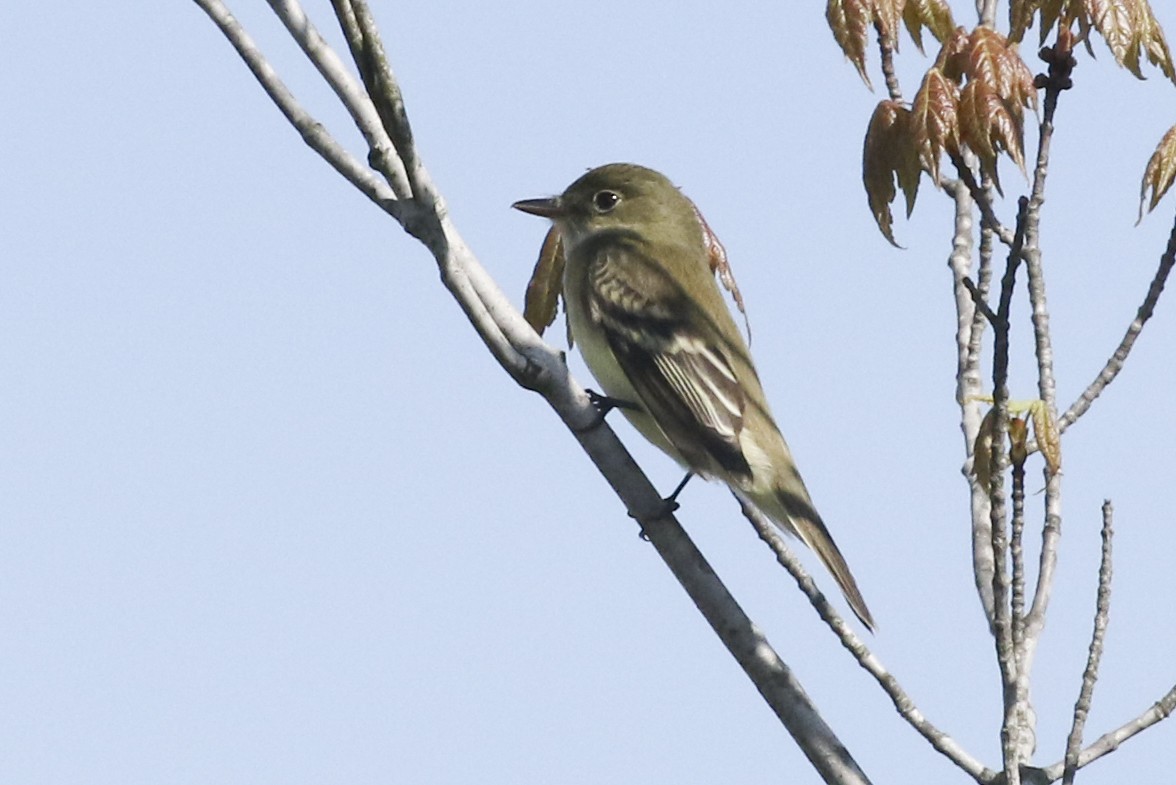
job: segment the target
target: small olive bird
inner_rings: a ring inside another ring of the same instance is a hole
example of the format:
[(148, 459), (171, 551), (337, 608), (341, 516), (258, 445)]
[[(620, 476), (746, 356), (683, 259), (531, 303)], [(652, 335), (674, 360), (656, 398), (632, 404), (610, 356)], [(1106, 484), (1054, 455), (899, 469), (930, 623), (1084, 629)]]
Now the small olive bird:
[(513, 208), (553, 220), (561, 236), (566, 261), (562, 286), (572, 338), (607, 396), (616, 401), (639, 432), (690, 472), (725, 482), (739, 497), (814, 550), (837, 581), (854, 613), (871, 630), (875, 624), (846, 562), (813, 505), (787, 445), (772, 416), (747, 347), (719, 289), (710, 265), (702, 225), (693, 205), (663, 174), (634, 164), (614, 163), (588, 171), (557, 197), (518, 201)]

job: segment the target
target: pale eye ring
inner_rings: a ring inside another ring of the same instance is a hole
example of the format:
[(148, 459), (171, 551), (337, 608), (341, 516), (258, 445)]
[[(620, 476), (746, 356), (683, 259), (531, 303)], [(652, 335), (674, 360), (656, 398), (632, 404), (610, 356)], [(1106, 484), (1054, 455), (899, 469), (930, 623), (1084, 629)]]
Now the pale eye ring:
[(620, 195), (614, 191), (608, 190), (603, 190), (594, 194), (592, 201), (594, 206), (599, 213), (607, 213), (612, 211), (620, 201)]

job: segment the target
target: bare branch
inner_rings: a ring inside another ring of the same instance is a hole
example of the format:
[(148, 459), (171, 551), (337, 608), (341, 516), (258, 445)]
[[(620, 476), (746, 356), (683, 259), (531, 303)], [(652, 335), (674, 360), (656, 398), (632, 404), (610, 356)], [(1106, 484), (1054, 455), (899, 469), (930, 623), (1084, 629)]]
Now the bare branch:
[(953, 247), (947, 263), (951, 271), (957, 318), (956, 341), (957, 353), (956, 398), (961, 414), (961, 427), (969, 460), (962, 469), (971, 489), (973, 533), (973, 566), (982, 607), (989, 627), (993, 625), (994, 609), (992, 590), (993, 563), (991, 545), (990, 503), (986, 488), (972, 479), (971, 462), (982, 419), (979, 401), (982, 389), (979, 350), (986, 319), (979, 309), (979, 303), (985, 303), (991, 272), (991, 254), (987, 257), (989, 264), (985, 267), (983, 255), (978, 275), (979, 285), (972, 284), (970, 277), (974, 242), (972, 210), (974, 203), (969, 189), (956, 179), (945, 184), (945, 189), (953, 197), (955, 208)]
[(343, 62), (324, 40), (310, 21), (297, 0), (268, 0), (271, 7), (291, 35), (332, 89), (351, 116), (369, 148), (390, 164), (386, 179), (398, 198), (405, 199), (411, 196), (405, 185), (404, 167), (395, 151), (369, 96), (346, 68)]
[[(1060, 28), (1055, 46), (1043, 48), (1038, 55), (1049, 65), (1048, 76), (1039, 75), (1034, 83), (1045, 90), (1043, 113), (1039, 129), (1038, 151), (1027, 212), (1025, 238), (1025, 257), (1038, 375), (1038, 393), (1049, 416), (1056, 421), (1057, 407), (1049, 317), (1039, 233), (1041, 210), (1044, 202), (1055, 116), (1059, 95), (1072, 86), (1071, 75), (1076, 62), (1072, 55), (1072, 40), (1067, 28)], [(1031, 669), (1052, 590), (1062, 523), (1061, 510), (1061, 475), (1051, 471), (1047, 463), (1045, 469), (1045, 518), (1037, 579), (1032, 603), (1025, 622), (1025, 637), (1021, 655), (1026, 680)]]
[(305, 142), (344, 177), (380, 207), (396, 217), (397, 207), (394, 202), (395, 195), (387, 185), (336, 142), (321, 124), (300, 105), (262, 54), (252, 39), (220, 0), (195, 0), (222, 32), (239, 54), (263, 88), (291, 124), (300, 134)]
[(744, 514), (760, 537), (771, 549), (776, 556), (778, 563), (786, 569), (806, 596), (822, 620), (837, 636), (842, 645), (877, 682), (890, 698), (900, 716), (938, 751), (982, 785), (990, 784), (998, 774), (973, 757), (952, 738), (926, 719), (896, 679), (838, 613), (817, 587), (815, 582), (789, 547), (778, 529), (753, 506), (737, 496)]
[(980, 211), (982, 219), (982, 226), (993, 231), (1003, 244), (1011, 247), (1014, 241), (1014, 233), (1004, 226), (996, 215), (990, 193), (985, 191), (976, 180), (972, 171), (963, 156), (957, 153), (951, 153), (949, 157), (957, 171), (960, 180), (968, 190)]
[(1113, 508), (1110, 500), (1105, 500), (1102, 506), (1103, 525), (1101, 530), (1102, 544), (1095, 615), (1087, 662), (1083, 675), (1080, 693), (1075, 705), (1072, 727), (1067, 741), (1063, 785), (1072, 785), (1077, 769), (1082, 740), (1082, 735), (1091, 705), (1093, 691), (1098, 674), (1108, 622), (1112, 575)]
[(878, 41), (881, 57), (881, 66), (890, 99), (896, 102), (902, 102), (902, 94), (894, 64), (895, 42), (890, 36), (885, 33), (882, 22), (875, 17), (874, 26), (878, 36)]
[(543, 342), (472, 254), (453, 225), (442, 198), (417, 155), (399, 87), (390, 68), (367, 4), (361, 0), (334, 0), (335, 11), (379, 120), (379, 127), (372, 126), (369, 105), (353, 96), (354, 83), (293, 0), (273, 0), (272, 6), (351, 111), (369, 143), (379, 147), (386, 138), (392, 146), (372, 151), (371, 161), (389, 178), (386, 183), (351, 157), (303, 111), (220, 0), (197, 0), (241, 55), (280, 109), (317, 151), (431, 251), (441, 273), (441, 277), (492, 354), (518, 383), (543, 395), (595, 463), (704, 616), (827, 782), (861, 785), (868, 780), (818, 714), (787, 667), (748, 618), (671, 515), (667, 515), (662, 499), (568, 372), (562, 354)]
[(1008, 418), (1008, 381), (1010, 314), (1017, 267), (1022, 258), (1028, 202), (1023, 197), (1019, 202), (1017, 228), (1008, 254), (1005, 273), (1002, 279), (997, 313), (998, 321), (994, 326), (993, 409), (996, 427), (991, 446), (991, 476), (988, 490), (991, 501), (991, 542), (994, 564), (992, 584), (994, 601), (993, 634), (1001, 677), (1004, 712), (1001, 734), (1005, 781), (1006, 785), (1020, 785), (1020, 765), (1025, 752), (1021, 735), (1023, 712), (1021, 667), (1014, 644), (1010, 605), (1010, 578), (1006, 561), (1007, 535), (1005, 530), (1006, 506), (1003, 484), (1003, 470), (1009, 463), (1005, 448)]
[(978, 18), (978, 24), (990, 27), (995, 27), (996, 0), (976, 0), (976, 6)]
[[(1080, 769), (1120, 747), (1122, 743), (1170, 716), (1176, 708), (1176, 685), (1158, 701), (1141, 714), (1116, 729), (1105, 734), (1084, 750), (1078, 758), (1077, 768)], [(1042, 770), (1050, 782), (1064, 776), (1065, 762), (1059, 762)]]
[(1165, 251), (1161, 257), (1159, 265), (1143, 301), (1117, 348), (1098, 375), (1069, 408), (1058, 420), (1058, 431), (1063, 432), (1081, 417), (1124, 367), (1126, 360), (1145, 324), (1152, 316), (1176, 259), (1176, 222), (1174, 222)]
[[(403, 164), (408, 187), (416, 198), (429, 202), (438, 196), (419, 160), (400, 88), (385, 54), (380, 36), (366, 0), (339, 0), (336, 4), (337, 13), (366, 89), (374, 101), (376, 110)], [(357, 29), (360, 41), (352, 40)]]
[(1025, 601), (1025, 577), (1023, 543), (1023, 535), (1025, 523), (1025, 473), (1023, 461), (1013, 461), (1012, 486), (1013, 513), (1011, 520), (1011, 529), (1009, 549), (1012, 568), (1010, 612), (1014, 645), (1019, 652), (1023, 644), (1025, 629), (1024, 609)]

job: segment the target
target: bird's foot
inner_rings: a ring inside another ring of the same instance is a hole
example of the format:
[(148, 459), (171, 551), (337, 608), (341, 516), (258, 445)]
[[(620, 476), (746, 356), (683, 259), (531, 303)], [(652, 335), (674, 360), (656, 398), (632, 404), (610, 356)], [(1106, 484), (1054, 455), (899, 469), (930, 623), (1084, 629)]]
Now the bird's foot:
[(645, 530), (643, 520), (657, 520), (671, 515), (680, 508), (677, 498), (695, 473), (689, 471), (671, 494), (663, 499), (660, 507), (654, 513), (640, 517), (630, 511), (629, 516), (637, 520), (643, 526), (638, 536), (647, 542), (650, 538)]
[(579, 434), (598, 428), (605, 420), (606, 415), (614, 408), (628, 409), (634, 411), (640, 411), (641, 407), (637, 403), (600, 394), (590, 389), (585, 390), (592, 405), (596, 410), (598, 416), (587, 425), (577, 430)]

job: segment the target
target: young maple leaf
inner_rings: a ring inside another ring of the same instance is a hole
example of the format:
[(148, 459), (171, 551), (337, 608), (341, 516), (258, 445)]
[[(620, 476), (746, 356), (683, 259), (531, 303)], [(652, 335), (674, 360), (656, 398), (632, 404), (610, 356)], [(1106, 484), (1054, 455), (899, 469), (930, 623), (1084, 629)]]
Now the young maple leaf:
[(910, 122), (910, 126), (918, 156), (922, 166), (930, 173), (933, 182), (939, 183), (939, 163), (943, 152), (957, 153), (959, 148), (959, 119), (958, 115), (959, 89), (955, 81), (947, 77), (939, 67), (932, 67), (926, 74), (914, 100)]
[(871, 0), (828, 0), (826, 11), (826, 18), (835, 40), (851, 63), (853, 63), (864, 82), (872, 91), (872, 84), (865, 69), (865, 58), (870, 26), (873, 20), (873, 9)]
[(1144, 214), (1144, 205), (1150, 188), (1151, 198), (1147, 208), (1149, 213), (1154, 209), (1172, 185), (1176, 175), (1176, 125), (1165, 133), (1147, 164), (1141, 183), (1140, 202), (1138, 224)]
[(1141, 57), (1146, 54), (1148, 61), (1159, 68), (1171, 80), (1176, 81), (1176, 70), (1162, 29), (1147, 0), (1084, 0), (1083, 8), (1090, 25), (1102, 35), (1117, 63), (1128, 70), (1138, 78), (1144, 79), (1141, 69)]
[(903, 21), (910, 35), (920, 52), (924, 52), (921, 34), (923, 28), (928, 29), (938, 42), (942, 43), (956, 28), (951, 11), (945, 0), (906, 0), (901, 9)]
[(891, 244), (899, 247), (893, 236), (890, 205), (896, 197), (899, 187), (903, 191), (906, 203), (906, 213), (908, 218), (914, 207), (921, 171), (916, 142), (911, 131), (911, 111), (890, 99), (879, 102), (871, 118), (863, 147), (862, 175), (870, 209), (880, 230)]

